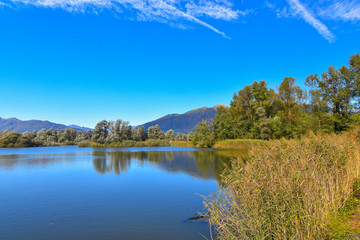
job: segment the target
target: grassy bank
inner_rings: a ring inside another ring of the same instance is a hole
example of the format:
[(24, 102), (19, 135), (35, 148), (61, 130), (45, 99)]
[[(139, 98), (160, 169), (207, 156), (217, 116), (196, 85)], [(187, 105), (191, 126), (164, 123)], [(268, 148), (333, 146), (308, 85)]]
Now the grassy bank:
[(98, 148), (111, 147), (117, 148), (124, 147), (157, 147), (164, 146), (185, 147), (194, 147), (194, 146), (191, 142), (187, 141), (176, 141), (162, 140), (148, 139), (150, 140), (142, 141), (130, 141), (116, 142), (108, 144), (101, 144), (89, 141), (83, 142), (77, 145), (80, 147), (94, 147)]
[(269, 141), (250, 139), (228, 139), (226, 140), (222, 140), (215, 143), (214, 148), (225, 149), (248, 149), (255, 145), (260, 145), (265, 144)]
[(119, 142), (115, 142), (108, 144), (103, 144), (97, 143), (90, 141), (81, 142), (81, 143), (77, 145), (80, 147), (93, 147), (98, 148), (111, 147), (115, 148), (126, 147), (151, 147), (168, 146), (172, 146), (171, 141), (167, 140), (149, 139), (145, 141), (134, 141), (130, 140)]
[(190, 141), (172, 141), (171, 144), (171, 146), (178, 147), (194, 147), (193, 143)]
[(360, 173), (360, 128), (338, 135), (333, 134), (317, 136), (312, 134), (299, 140), (273, 140), (265, 144), (259, 144), (252, 147), (246, 158), (239, 158), (233, 161), (231, 169), (224, 173), (223, 178), (225, 189), (218, 194), (210, 197), (206, 203), (211, 214), (210, 223), (216, 227), (219, 239), (344, 239), (349, 234), (357, 231), (346, 226), (352, 217), (352, 211), (355, 212), (357, 202), (353, 195)]

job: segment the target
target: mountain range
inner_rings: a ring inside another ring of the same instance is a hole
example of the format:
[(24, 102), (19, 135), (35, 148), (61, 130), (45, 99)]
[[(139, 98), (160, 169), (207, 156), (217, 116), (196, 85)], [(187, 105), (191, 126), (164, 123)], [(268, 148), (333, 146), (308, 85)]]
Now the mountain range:
[(182, 133), (186, 133), (191, 132), (196, 130), (196, 125), (203, 120), (207, 120), (208, 121), (213, 120), (217, 112), (217, 108), (221, 106), (228, 107), (228, 106), (221, 104), (211, 107), (204, 107), (196, 109), (186, 112), (182, 114), (170, 114), (162, 117), (153, 121), (143, 124), (137, 127), (144, 126), (146, 130), (150, 126), (160, 125), (158, 126), (165, 132), (170, 129), (174, 129), (175, 134)]
[[(186, 112), (182, 114), (170, 114), (162, 117), (153, 121), (137, 126), (138, 127), (144, 126), (146, 129), (151, 126), (159, 125), (161, 129), (165, 132), (170, 129), (174, 130), (175, 134), (182, 133), (186, 133), (197, 130), (196, 129), (197, 124), (203, 120), (212, 120), (215, 116), (217, 112), (217, 108), (221, 106), (229, 107), (225, 105), (217, 105), (213, 107), (204, 107), (196, 109)], [(8, 130), (20, 132), (33, 131), (39, 131), (42, 129), (59, 129), (74, 128), (78, 130), (89, 130), (90, 128), (78, 126), (79, 125), (67, 125), (55, 123), (47, 121), (37, 120), (29, 120), (25, 121), (14, 118), (0, 118), (0, 131)]]
[(56, 129), (61, 129), (72, 128), (85, 131), (91, 129), (89, 128), (83, 127), (75, 125), (69, 125), (69, 126), (62, 124), (55, 123), (47, 121), (37, 120), (33, 120), (23, 121), (16, 118), (1, 118), (0, 116), (0, 130), (2, 131), (7, 130), (20, 132), (33, 131), (39, 131), (42, 129), (46, 129), (46, 130), (51, 128)]

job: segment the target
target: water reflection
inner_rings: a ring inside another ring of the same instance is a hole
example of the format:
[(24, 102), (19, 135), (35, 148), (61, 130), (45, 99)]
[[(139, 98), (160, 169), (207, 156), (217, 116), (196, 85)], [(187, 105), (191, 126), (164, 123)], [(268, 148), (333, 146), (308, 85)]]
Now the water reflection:
[(94, 169), (99, 173), (103, 174), (108, 173), (115, 173), (116, 175), (120, 175), (127, 172), (127, 171), (131, 166), (133, 164), (154, 166), (171, 173), (182, 172), (195, 177), (203, 179), (218, 179), (219, 174), (222, 172), (226, 164), (229, 164), (229, 157), (218, 151), (188, 151), (184, 152), (168, 151), (144, 151), (138, 152), (116, 151), (112, 151), (108, 152), (104, 151), (94, 151), (94, 156), (96, 156), (93, 160)]
[(84, 160), (84, 154), (70, 153), (72, 154), (31, 154), (33, 155), (20, 154), (0, 155), (0, 168), (4, 168), (8, 170), (14, 169), (18, 167), (38, 167), (45, 166), (57, 163), (70, 163), (75, 161)]
[(35, 149), (33, 154), (16, 154), (0, 155), (0, 168), (5, 169), (13, 169), (19, 167), (35, 167), (44, 166), (57, 163), (70, 163), (76, 161), (92, 161), (93, 167), (99, 174), (115, 174), (119, 176), (126, 173), (134, 163), (137, 166), (148, 166), (158, 168), (170, 173), (176, 173), (178, 172), (185, 173), (194, 177), (206, 180), (211, 179), (219, 180), (220, 174), (229, 163), (231, 158), (240, 154), (240, 153), (232, 151), (201, 150), (191, 151), (128, 151), (125, 149), (91, 149), (79, 152), (77, 148), (75, 151), (64, 153), (48, 154), (38, 154)]

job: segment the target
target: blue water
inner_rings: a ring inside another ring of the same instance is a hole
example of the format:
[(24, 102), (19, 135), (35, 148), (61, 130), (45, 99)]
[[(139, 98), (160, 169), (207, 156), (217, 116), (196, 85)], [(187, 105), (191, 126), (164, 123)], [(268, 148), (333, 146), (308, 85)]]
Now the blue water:
[(195, 222), (186, 220), (199, 212), (203, 212), (203, 197), (217, 191), (219, 174), (222, 170), (225, 159), (215, 151), (186, 148), (163, 147), (159, 148), (112, 148), (102, 149), (68, 146), (64, 147), (51, 147), (8, 149), (0, 149), (0, 239), (34, 239), (38, 240), (45, 239), (89, 240), (98, 239), (204, 239), (203, 235), (210, 239), (209, 225), (204, 222)]

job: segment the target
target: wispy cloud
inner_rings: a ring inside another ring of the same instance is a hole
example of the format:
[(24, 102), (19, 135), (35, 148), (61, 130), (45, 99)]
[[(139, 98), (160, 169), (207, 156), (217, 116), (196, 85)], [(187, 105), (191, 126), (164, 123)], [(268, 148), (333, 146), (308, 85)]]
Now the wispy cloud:
[[(213, 25), (217, 23), (212, 20), (241, 22), (251, 14), (253, 17), (258, 16), (257, 6), (254, 1), (246, 0), (0, 0), (0, 8), (18, 8), (31, 6), (41, 8), (63, 9), (63, 10), (76, 13), (93, 13), (98, 14), (102, 12), (109, 11), (120, 17), (133, 20), (146, 21), (155, 21), (186, 29), (191, 26), (192, 23), (201, 25), (227, 38), (226, 34)], [(321, 0), (317, 1), (307, 0), (288, 0), (284, 1), (270, 0), (262, 0), (265, 7), (276, 14), (276, 18), (289, 18), (287, 17), (302, 19), (311, 26), (329, 42), (334, 42), (336, 37), (328, 27), (321, 21), (326, 20), (328, 25), (335, 20), (339, 20), (352, 23), (357, 23), (360, 19), (360, 0)], [(248, 3), (248, 6), (253, 4), (252, 10), (240, 9), (234, 5), (235, 2)]]
[(327, 28), (328, 27), (316, 18), (314, 16), (304, 5), (299, 2), (299, 0), (287, 0), (290, 6), (293, 15), (298, 16), (302, 18), (309, 24), (313, 27), (326, 39), (330, 42), (334, 42), (335, 40), (335, 35)]
[(245, 11), (235, 10), (232, 9), (232, 5), (228, 4), (220, 5), (216, 2), (215, 2), (204, 1), (199, 4), (197, 4), (193, 2), (188, 3), (184, 6), (186, 6), (187, 13), (193, 16), (206, 16), (217, 19), (228, 20), (235, 20), (239, 18), (239, 16), (243, 16), (247, 15), (249, 11)]
[(266, 0), (265, 2), (265, 6), (271, 10), (272, 11), (276, 13), (277, 18), (289, 17), (291, 14), (291, 13), (288, 8), (287, 6), (281, 7), (283, 8), (278, 8), (275, 3), (272, 3)]
[(143, 21), (156, 21), (175, 25), (179, 22), (184, 21), (192, 22), (203, 26), (227, 38), (224, 32), (207, 23), (199, 18), (203, 16), (209, 18), (230, 21), (235, 20), (242, 16), (246, 15), (246, 12), (234, 9), (232, 3), (227, 0), (143, 0), (10, 0), (11, 3), (16, 6), (30, 6), (46, 8), (59, 8), (71, 12), (82, 12), (82, 13), (90, 11), (97, 13), (106, 10), (114, 11), (118, 14), (132, 12), (135, 19)]
[(356, 21), (360, 20), (360, 3), (357, 1), (352, 1), (346, 0), (348, 1), (338, 1), (334, 2), (327, 7), (319, 10), (319, 14), (324, 17), (332, 19), (340, 19), (346, 21)]
[(0, 2), (0, 7), (4, 7), (5, 6), (9, 7), (10, 5), (6, 3)]

